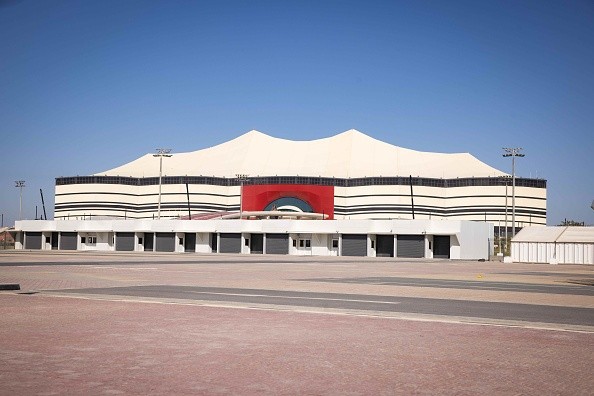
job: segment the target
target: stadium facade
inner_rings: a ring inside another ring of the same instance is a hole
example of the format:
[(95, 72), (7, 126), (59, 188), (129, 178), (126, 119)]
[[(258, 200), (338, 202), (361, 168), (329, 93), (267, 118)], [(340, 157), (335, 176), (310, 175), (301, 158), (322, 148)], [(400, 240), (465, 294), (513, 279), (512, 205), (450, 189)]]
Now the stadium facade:
[[(497, 230), (506, 226), (511, 227), (511, 176), (488, 165), (467, 153), (446, 154), (410, 150), (382, 142), (355, 130), (350, 130), (332, 137), (309, 141), (292, 141), (271, 137), (257, 131), (251, 131), (235, 139), (213, 147), (186, 153), (173, 153), (171, 157), (160, 158), (147, 154), (125, 165), (89, 176), (60, 177), (56, 179), (54, 219), (118, 218), (123, 219), (153, 219), (157, 217), (159, 190), (161, 185), (161, 217), (169, 219), (244, 211), (261, 211), (275, 209), (322, 213), (329, 219), (406, 219), (467, 220), (492, 222)], [(516, 226), (546, 225), (546, 179), (516, 178)], [(159, 185), (159, 163), (162, 159), (162, 177)], [(238, 179), (237, 174), (248, 175), (244, 181)]]
[[(469, 154), (450, 154), (419, 152), (383, 143), (353, 129), (332, 137), (310, 141), (292, 141), (274, 138), (256, 131), (249, 132), (233, 140), (211, 148), (163, 157), (148, 154), (122, 166), (95, 175), (56, 178), (55, 220), (15, 222), (16, 249), (271, 254), (465, 259), (488, 259), (493, 252), (495, 228), (511, 227), (511, 181), (508, 175), (489, 166)], [(546, 180), (518, 178), (516, 182), (516, 221), (519, 226), (546, 224)]]

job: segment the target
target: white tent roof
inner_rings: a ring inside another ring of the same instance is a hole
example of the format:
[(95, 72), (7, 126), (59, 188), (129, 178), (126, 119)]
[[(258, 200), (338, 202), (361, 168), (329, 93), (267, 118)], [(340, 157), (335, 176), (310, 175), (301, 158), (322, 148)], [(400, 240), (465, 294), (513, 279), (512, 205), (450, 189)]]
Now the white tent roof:
[(566, 227), (542, 227), (525, 227), (520, 230), (512, 240), (514, 242), (539, 242), (543, 243), (548, 242), (555, 242), (563, 232)]
[(560, 226), (554, 227), (526, 227), (519, 231), (517, 235), (513, 238), (512, 242), (537, 242), (544, 243), (548, 242), (569, 243), (594, 243), (594, 227), (582, 227)]
[[(435, 178), (494, 177), (508, 175), (489, 166), (467, 153), (448, 154), (416, 151), (392, 145), (375, 139), (355, 130), (350, 130), (331, 137), (308, 141), (294, 141), (272, 137), (254, 130), (232, 140), (213, 147), (186, 153), (173, 153), (172, 157), (163, 159), (163, 176), (198, 176), (233, 177), (237, 174), (247, 174), (252, 177), (263, 176), (300, 176), (350, 178), (378, 176), (407, 176)], [(95, 175), (142, 177), (152, 177), (159, 175), (158, 159), (149, 153), (129, 163)]]

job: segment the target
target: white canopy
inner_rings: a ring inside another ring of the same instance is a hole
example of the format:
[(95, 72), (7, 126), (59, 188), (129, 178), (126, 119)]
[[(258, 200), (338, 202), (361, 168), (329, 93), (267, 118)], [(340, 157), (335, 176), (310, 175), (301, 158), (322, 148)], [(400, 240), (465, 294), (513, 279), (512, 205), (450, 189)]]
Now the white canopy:
[[(328, 138), (306, 141), (295, 141), (275, 138), (254, 130), (232, 140), (213, 147), (186, 153), (173, 153), (172, 157), (163, 159), (163, 176), (198, 176), (233, 177), (237, 174), (246, 174), (252, 177), (263, 176), (298, 176), (350, 178), (386, 176), (406, 176), (438, 178), (493, 177), (508, 175), (487, 165), (468, 153), (447, 154), (443, 153), (422, 152), (399, 147), (375, 139), (356, 130), (350, 130)], [(129, 163), (95, 175), (142, 177), (156, 177), (159, 171), (158, 159), (149, 153)]]
[(550, 227), (526, 227), (519, 231), (517, 235), (513, 238), (512, 242), (528, 242), (551, 243), (555, 242), (560, 243), (594, 243), (594, 227), (559, 226), (552, 226)]

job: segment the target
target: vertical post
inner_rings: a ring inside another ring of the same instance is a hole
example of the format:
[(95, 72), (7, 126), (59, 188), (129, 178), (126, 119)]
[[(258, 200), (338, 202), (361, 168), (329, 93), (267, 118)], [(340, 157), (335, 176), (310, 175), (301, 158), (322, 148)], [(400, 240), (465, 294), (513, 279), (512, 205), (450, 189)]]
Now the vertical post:
[(516, 234), (516, 156), (512, 154), (512, 239)]
[(415, 219), (414, 199), (413, 191), (412, 176), (413, 175), (409, 175), (410, 192), (411, 196), (411, 203), (412, 219)]
[(40, 192), (42, 204), (44, 217), (44, 220), (47, 220), (47, 216), (45, 206), (43, 193), (41, 188), (40, 191)]
[(515, 157), (522, 157), (526, 156), (520, 152), (524, 149), (520, 148), (502, 148), (506, 152), (502, 155), (505, 157), (512, 157), (512, 239), (515, 235), (515, 177)]
[(22, 220), (22, 190), (24, 186), (25, 188), (25, 181), (23, 180), (18, 180), (20, 181), (15, 181), (15, 187), (18, 187), (20, 190), (19, 209), (19, 220)]
[(161, 202), (162, 190), (162, 161), (163, 157), (161, 156), (159, 156), (160, 165), (159, 170), (159, 182), (158, 201), (158, 217), (156, 218), (160, 219)]
[(502, 247), (501, 236), (501, 232), (500, 225), (501, 221), (499, 218), (498, 223), (498, 235), (499, 253), (502, 254)]
[(189, 189), (189, 185), (187, 181), (186, 184), (186, 188), (187, 198), (188, 216), (188, 220), (191, 220), (191, 211), (190, 200)]
[(507, 252), (507, 177), (505, 180), (505, 249)]
[(161, 203), (162, 181), (162, 163), (163, 157), (170, 157), (173, 155), (169, 154), (171, 150), (172, 149), (156, 148), (157, 154), (153, 154), (154, 157), (159, 157), (159, 182), (158, 205), (158, 210), (157, 217), (158, 221), (160, 219)]
[(240, 211), (239, 215), (240, 220), (243, 219), (243, 189), (244, 183), (247, 179), (249, 175), (247, 174), (236, 174), (237, 179), (240, 181)]

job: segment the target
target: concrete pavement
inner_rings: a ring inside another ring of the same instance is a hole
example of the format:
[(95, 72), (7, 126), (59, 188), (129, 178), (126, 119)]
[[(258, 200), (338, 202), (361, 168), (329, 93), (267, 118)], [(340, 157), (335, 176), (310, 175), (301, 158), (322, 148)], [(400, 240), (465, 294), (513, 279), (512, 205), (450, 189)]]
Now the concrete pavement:
[[(354, 394), (591, 394), (594, 384), (590, 371), (594, 361), (594, 331), (589, 323), (594, 302), (589, 286), (577, 286), (570, 281), (593, 279), (594, 268), (583, 266), (562, 266), (468, 262), (379, 260), (332, 258), (292, 258), (268, 256), (93, 254), (85, 253), (55, 254), (18, 252), (0, 254), (0, 283), (20, 283), (24, 293), (0, 291), (0, 394)], [(303, 304), (283, 305), (268, 299), (280, 296), (319, 302), (365, 299), (375, 303), (389, 302), (396, 310), (386, 313), (373, 306), (348, 309)], [(536, 315), (528, 320), (494, 320), (464, 315), (464, 305), (480, 306), (512, 315), (508, 307), (527, 309)], [(440, 304), (462, 311), (443, 315), (402, 309), (419, 301), (426, 303), (426, 308), (438, 309)], [(584, 312), (580, 327), (561, 317), (556, 323), (539, 323), (539, 311), (545, 318), (569, 312)], [(247, 290), (254, 290), (260, 301), (244, 301)]]

